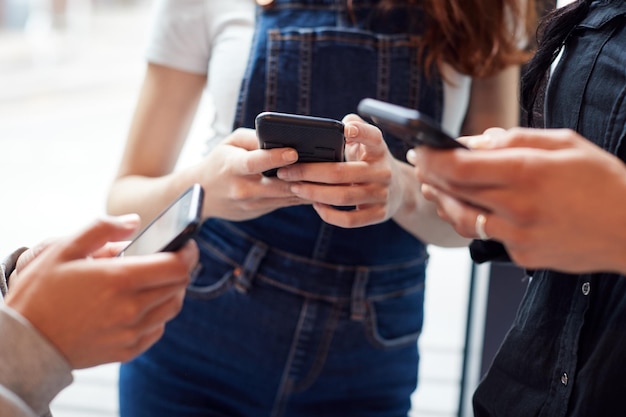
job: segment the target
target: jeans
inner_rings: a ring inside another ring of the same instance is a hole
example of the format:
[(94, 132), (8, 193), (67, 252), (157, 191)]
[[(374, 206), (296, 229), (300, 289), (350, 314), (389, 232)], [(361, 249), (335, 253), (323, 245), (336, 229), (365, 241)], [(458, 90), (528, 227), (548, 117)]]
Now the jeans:
[(182, 313), (168, 324), (164, 337), (143, 355), (121, 367), (120, 382), (125, 394), (121, 396), (121, 416), (299, 416), (406, 416), (410, 408), (409, 398), (416, 385), (418, 358), (416, 342), (421, 328), (423, 297), (425, 254), (406, 264), (369, 267), (338, 265), (314, 261), (270, 248), (262, 242), (248, 237), (228, 223), (224, 228), (204, 228), (198, 240), (202, 253), (201, 263), (212, 266), (192, 283)]

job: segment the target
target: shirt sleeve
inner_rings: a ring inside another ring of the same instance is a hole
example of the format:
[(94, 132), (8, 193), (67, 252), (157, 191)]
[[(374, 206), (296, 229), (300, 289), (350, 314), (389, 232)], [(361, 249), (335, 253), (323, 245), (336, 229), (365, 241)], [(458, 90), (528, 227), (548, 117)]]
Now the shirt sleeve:
[(70, 384), (73, 379), (70, 366), (58, 351), (21, 315), (3, 304), (0, 308), (0, 351), (2, 355), (0, 362), (0, 417), (44, 416), (49, 414), (49, 404), (59, 392)]
[(158, 0), (153, 4), (151, 26), (145, 56), (149, 62), (189, 72), (200, 74), (206, 74), (210, 52), (210, 43), (207, 31), (206, 5), (204, 0)]

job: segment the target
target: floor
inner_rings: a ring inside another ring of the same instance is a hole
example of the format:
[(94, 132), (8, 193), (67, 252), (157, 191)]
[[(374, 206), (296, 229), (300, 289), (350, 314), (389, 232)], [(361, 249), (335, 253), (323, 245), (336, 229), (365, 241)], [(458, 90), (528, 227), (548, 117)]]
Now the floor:
[[(68, 0), (75, 11), (62, 20), (51, 23), (43, 14), (31, 19), (26, 31), (0, 30), (0, 185), (3, 197), (0, 224), (0, 254), (21, 245), (31, 245), (46, 237), (66, 234), (82, 226), (104, 211), (104, 197), (117, 165), (144, 67), (142, 52), (148, 21), (149, 0), (101, 0), (94, 5), (87, 0)], [(427, 290), (426, 323), (420, 345), (422, 354), (419, 388), (414, 395), (412, 415), (424, 417), (451, 417), (457, 415), (464, 344), (470, 263), (465, 250), (432, 248)], [(116, 363), (75, 372), (75, 383), (59, 395), (52, 406), (55, 417), (117, 417)], [(196, 121), (182, 162), (196, 154), (207, 128), (208, 110)], [(20, 15), (11, 17), (19, 23)], [(0, 7), (8, 1), (0, 0)]]

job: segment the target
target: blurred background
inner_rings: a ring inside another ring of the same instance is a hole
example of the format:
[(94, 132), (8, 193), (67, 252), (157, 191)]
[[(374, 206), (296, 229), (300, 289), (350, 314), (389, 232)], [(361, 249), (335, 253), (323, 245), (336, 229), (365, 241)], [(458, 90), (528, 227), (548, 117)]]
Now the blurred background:
[[(2, 206), (0, 220), (0, 257), (19, 246), (31, 246), (45, 238), (71, 233), (104, 212), (105, 195), (117, 167), (145, 66), (143, 51), (150, 21), (151, 0), (0, 0), (0, 185)], [(419, 387), (414, 397), (414, 414), (423, 417), (450, 417), (458, 415), (464, 372), (468, 302), (472, 269), (466, 250), (432, 248), (426, 299), (426, 323), (420, 345), (422, 356)], [(75, 372), (75, 383), (59, 395), (52, 406), (55, 417), (117, 417), (117, 364), (112, 364)], [(212, 109), (203, 104), (193, 127), (180, 164), (185, 164), (198, 157), (203, 140), (207, 135)]]

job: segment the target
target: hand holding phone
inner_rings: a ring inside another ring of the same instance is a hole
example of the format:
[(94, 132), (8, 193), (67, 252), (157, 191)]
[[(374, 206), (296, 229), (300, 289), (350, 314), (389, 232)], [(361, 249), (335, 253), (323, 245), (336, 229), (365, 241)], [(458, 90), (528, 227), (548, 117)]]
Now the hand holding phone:
[[(298, 153), (298, 162), (344, 162), (344, 148), (345, 144), (344, 131), (344, 124), (340, 121), (328, 118), (273, 112), (262, 112), (255, 119), (256, 130), (260, 149), (268, 149), (286, 147), (294, 148)], [(266, 176), (276, 176), (277, 168), (262, 173)]]
[(117, 256), (142, 255), (159, 252), (174, 251), (179, 249), (190, 239), (194, 237), (201, 223), (204, 192), (202, 187), (198, 184), (194, 184), (182, 194), (145, 227)]
[(440, 149), (463, 148), (468, 148), (443, 131), (441, 127), (432, 119), (416, 110), (369, 98), (361, 100), (358, 106), (358, 111), (360, 115), (370, 118), (380, 129), (396, 136), (413, 147), (424, 145)]

